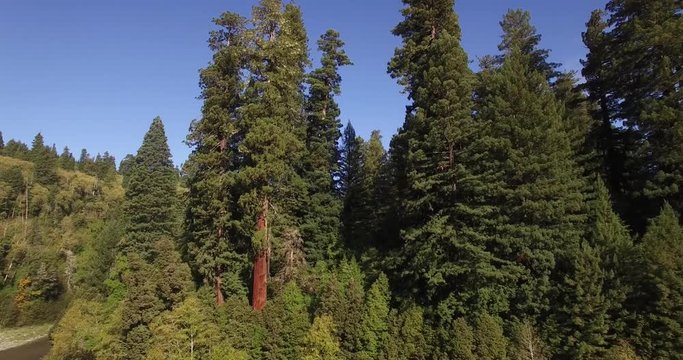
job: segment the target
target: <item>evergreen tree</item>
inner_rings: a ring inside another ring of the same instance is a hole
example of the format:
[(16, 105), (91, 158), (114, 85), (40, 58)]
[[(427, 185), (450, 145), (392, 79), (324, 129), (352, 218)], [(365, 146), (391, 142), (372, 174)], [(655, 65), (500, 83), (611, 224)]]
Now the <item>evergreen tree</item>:
[(511, 282), (509, 291), (515, 291), (513, 305), (514, 313), (537, 317), (549, 308), (549, 293), (551, 289), (551, 278), (562, 278), (561, 272), (555, 273), (569, 262), (572, 252), (576, 251), (586, 218), (583, 192), (584, 186), (578, 166), (574, 163), (570, 144), (562, 125), (562, 110), (542, 74), (528, 67), (528, 58), (518, 50), (518, 44), (513, 47), (500, 70), (487, 73), (482, 79), (486, 92), (479, 111), (481, 119), (486, 125), (486, 136), (481, 139), (487, 150), (485, 157), (480, 160), (488, 173), (495, 174), (488, 182), (492, 185), (486, 201), (496, 208), (489, 225), (495, 240), (493, 245), (495, 254), (515, 265), (506, 271), (520, 275), (517, 282)]
[(681, 22), (681, 5), (678, 1), (668, 0), (641, 2), (629, 0), (615, 0), (607, 2), (606, 13), (594, 12), (583, 39), (589, 44), (590, 53), (584, 66), (588, 88), (593, 98), (599, 98), (603, 123), (609, 118), (612, 127), (621, 128), (622, 139), (611, 142), (617, 146), (611, 165), (613, 174), (610, 179), (610, 187), (616, 182), (619, 198), (624, 197), (621, 212), (625, 214), (627, 221), (638, 231), (643, 231), (644, 219), (654, 215), (665, 199), (678, 211), (683, 205), (681, 186), (683, 175), (683, 156), (676, 144), (680, 144), (681, 95), (680, 88), (682, 59), (680, 55), (682, 49), (679, 41), (675, 41)]
[(607, 307), (607, 322), (609, 326), (609, 331), (605, 338), (611, 342), (623, 337), (626, 326), (625, 321), (626, 315), (623, 304), (630, 289), (626, 281), (630, 265), (630, 260), (633, 250), (633, 246), (629, 232), (619, 217), (613, 210), (608, 191), (602, 180), (598, 178), (594, 186), (596, 197), (591, 204), (588, 237), (590, 245), (597, 253), (599, 257), (600, 271), (602, 275), (602, 291)]
[(453, 332), (449, 338), (450, 342), (448, 350), (452, 359), (456, 360), (472, 360), (477, 359), (474, 352), (475, 350), (475, 339), (473, 330), (464, 318), (457, 318), (453, 323)]
[(425, 335), (424, 312), (421, 308), (413, 305), (399, 313), (394, 310), (390, 313), (389, 320), (389, 333), (388, 340), (383, 351), (380, 355), (379, 359), (386, 360), (393, 359), (406, 360), (410, 359), (421, 360), (428, 358), (429, 352)]
[(550, 82), (560, 75), (558, 71), (560, 64), (548, 62), (549, 50), (537, 48), (541, 40), (541, 35), (536, 32), (536, 28), (531, 23), (531, 16), (529, 12), (521, 9), (509, 9), (499, 24), (503, 31), (502, 40), (497, 48), (505, 54), (498, 57), (497, 62), (502, 65), (505, 57), (511, 53), (514, 47), (527, 56), (528, 63), (528, 67), (543, 74)]
[(338, 146), (341, 124), (339, 118), (340, 110), (333, 97), (341, 93), (341, 78), (338, 72), (339, 67), (352, 64), (343, 49), (344, 44), (335, 30), (328, 30), (318, 41), (318, 50), (322, 52), (321, 66), (308, 76), (309, 93), (306, 104), (307, 121), (306, 132), (306, 146), (308, 153), (305, 160), (305, 179), (309, 185), (309, 201), (301, 228), (308, 261), (312, 263), (330, 258), (338, 251), (339, 239), (339, 214), (341, 210), (341, 203), (335, 195), (334, 178), (338, 171), (339, 153)]
[(209, 43), (214, 56), (211, 64), (200, 72), (200, 81), (204, 103), (201, 118), (192, 123), (187, 143), (194, 148), (185, 167), (188, 177), (189, 192), (186, 219), (186, 241), (184, 246), (193, 267), (206, 281), (214, 286), (217, 303), (223, 302), (223, 292), (246, 295), (246, 288), (239, 279), (247, 267), (246, 254), (248, 247), (238, 236), (233, 214), (234, 200), (232, 193), (233, 177), (230, 173), (236, 166), (234, 160), (237, 143), (233, 137), (236, 132), (237, 111), (242, 102), (241, 92), (243, 84), (240, 73), (245, 66), (244, 54), (247, 48), (247, 40), (245, 34), (247, 20), (238, 14), (226, 12), (213, 21), (220, 29), (211, 32)]
[(607, 303), (603, 293), (604, 279), (599, 256), (596, 250), (584, 242), (574, 261), (573, 273), (565, 278), (565, 291), (563, 305), (559, 311), (559, 321), (557, 332), (562, 335), (555, 345), (557, 352), (569, 359), (592, 359), (599, 358), (603, 355), (607, 344), (606, 337), (609, 327), (607, 315)]
[(32, 143), (31, 154), (31, 159), (35, 165), (34, 176), (37, 183), (45, 185), (51, 185), (57, 183), (58, 179), (56, 172), (56, 159), (52, 156), (50, 148), (45, 146), (42, 134), (38, 133), (35, 137)]
[(497, 313), (506, 309), (506, 296), (498, 290), (498, 284), (504, 276), (492, 264), (492, 255), (486, 251), (483, 237), (479, 230), (481, 217), (488, 211), (477, 204), (481, 183), (474, 173), (474, 167), (478, 166), (474, 146), (478, 130), (472, 118), (473, 108), (472, 98), (474, 79), (467, 65), (467, 57), (460, 45), (460, 29), (452, 0), (428, 1), (406, 1), (407, 7), (402, 10), (405, 19), (394, 28), (394, 34), (403, 38), (402, 47), (397, 49), (389, 65), (389, 71), (405, 89), (413, 103), (407, 107), (405, 123), (391, 142), (392, 166), (397, 177), (394, 181), (399, 200), (397, 212), (402, 217), (394, 220), (400, 224), (399, 252), (391, 266), (404, 292), (439, 308), (438, 315), (448, 323), (455, 315), (485, 310)]
[(507, 359), (507, 340), (504, 335), (501, 320), (490, 315), (486, 314), (482, 314), (477, 317), (475, 326), (476, 352), (476, 358), (480, 360), (503, 360)]
[(6, 144), (3, 151), (3, 155), (6, 156), (15, 158), (23, 160), (31, 161), (31, 155), (28, 146), (20, 141), (18, 141), (11, 139)]
[(342, 228), (342, 234), (347, 246), (352, 249), (357, 248), (359, 244), (356, 237), (359, 237), (358, 229), (363, 220), (363, 213), (358, 211), (366, 201), (363, 197), (363, 182), (362, 178), (363, 170), (363, 142), (362, 138), (356, 135), (355, 130), (350, 122), (348, 122), (343, 132), (342, 145), (340, 153), (340, 159), (338, 189), (340, 195), (343, 196), (343, 209), (341, 214)]
[(683, 228), (680, 224), (676, 213), (670, 205), (665, 204), (659, 216), (651, 220), (646, 233), (643, 237), (640, 247), (642, 256), (642, 263), (636, 265), (641, 275), (634, 295), (637, 306), (636, 312), (638, 323), (634, 339), (637, 351), (645, 358), (656, 358), (679, 359), (683, 353), (683, 310), (681, 306), (683, 302), (683, 256)]
[(120, 247), (123, 254), (135, 253), (148, 261), (152, 259), (152, 248), (155, 241), (163, 237), (172, 237), (175, 233), (177, 224), (174, 218), (174, 208), (176, 204), (176, 181), (174, 169), (170, 159), (171, 154), (168, 146), (163, 124), (161, 119), (158, 117), (153, 120), (135, 157), (135, 164), (129, 177), (125, 195), (125, 214), (128, 220), (128, 224), (125, 237), (121, 242)]
[(387, 340), (388, 332), (388, 321), (389, 311), (390, 291), (387, 277), (382, 273), (379, 278), (375, 281), (367, 292), (365, 304), (365, 312), (363, 321), (363, 325), (365, 333), (364, 340), (363, 349), (360, 356), (362, 358), (377, 359), (383, 346)]
[(264, 318), (266, 323), (267, 333), (263, 346), (263, 355), (265, 359), (298, 359), (303, 357), (306, 335), (311, 325), (309, 321), (305, 296), (295, 283), (290, 282), (277, 297), (274, 298), (272, 305), (267, 308), (264, 313)]
[(305, 360), (333, 360), (340, 359), (340, 348), (338, 342), (334, 336), (335, 330), (335, 326), (331, 316), (323, 315), (315, 318), (306, 338), (306, 355), (302, 358)]
[(240, 214), (238, 218), (241, 228), (249, 235), (254, 255), (254, 266), (253, 307), (259, 311), (266, 304), (266, 286), (271, 249), (281, 243), (283, 234), (299, 230), (299, 221), (305, 210), (308, 183), (300, 176), (306, 152), (305, 143), (304, 95), (302, 89), (308, 59), (307, 38), (300, 9), (292, 4), (282, 5), (280, 0), (263, 0), (260, 5), (254, 8), (254, 30), (252, 34), (256, 43), (248, 66), (250, 75), (245, 93), (245, 103), (239, 109), (239, 119), (236, 130), (241, 136), (238, 148), (238, 160), (235, 176), (236, 195)]
[(3, 150), (4, 150), (5, 144), (2, 133), (0, 130), (0, 154), (2, 154)]
[(65, 147), (62, 153), (59, 158), (58, 162), (59, 166), (63, 169), (72, 171), (75, 170), (76, 166), (76, 161), (72, 154), (70, 152), (68, 147)]

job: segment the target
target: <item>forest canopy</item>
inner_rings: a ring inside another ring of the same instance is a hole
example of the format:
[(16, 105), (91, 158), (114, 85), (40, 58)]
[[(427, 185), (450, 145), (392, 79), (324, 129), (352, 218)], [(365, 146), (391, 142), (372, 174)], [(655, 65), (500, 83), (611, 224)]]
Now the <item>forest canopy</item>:
[(366, 139), (357, 135), (352, 124), (341, 122), (342, 67), (354, 68), (341, 33), (331, 28), (322, 34), (307, 34), (301, 8), (293, 2), (260, 0), (249, 16), (229, 11), (215, 17), (208, 41), (212, 58), (199, 72), (201, 116), (191, 122), (186, 142), (192, 153), (181, 167), (174, 167), (162, 118), (154, 118), (136, 153), (117, 162), (108, 152), (92, 156), (83, 148), (77, 160), (67, 146), (60, 154), (38, 133), (30, 146), (14, 139), (0, 142), (0, 325), (8, 327), (52, 322), (50, 359), (615, 359), (683, 359), (683, 94), (683, 4), (677, 0), (614, 0), (588, 15), (582, 38), (587, 50), (580, 74), (563, 70), (562, 64), (552, 62), (528, 11), (513, 8), (501, 17), (499, 52), (480, 58), (476, 71), (461, 44), (461, 29), (453, 0), (403, 0), (400, 20), (391, 31), (401, 42), (387, 63), (387, 72), (403, 89), (408, 100), (404, 121), (385, 149), (379, 130)]

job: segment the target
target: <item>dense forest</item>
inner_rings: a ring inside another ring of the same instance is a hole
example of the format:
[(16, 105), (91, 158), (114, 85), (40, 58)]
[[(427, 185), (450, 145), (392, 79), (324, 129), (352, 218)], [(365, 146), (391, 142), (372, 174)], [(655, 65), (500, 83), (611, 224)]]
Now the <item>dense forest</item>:
[(136, 154), (127, 155), (118, 165), (109, 153), (93, 157), (84, 149), (77, 160), (66, 147), (61, 154), (38, 133), (30, 147), (18, 140), (0, 141), (0, 326), (54, 322), (49, 359), (515, 359), (683, 359), (683, 113), (683, 3), (679, 0), (610, 0), (605, 8), (588, 15), (583, 40), (588, 51), (580, 74), (562, 71), (562, 64), (552, 63), (527, 10), (510, 10), (502, 17), (500, 51), (472, 62), (460, 44), (461, 31), (453, 0), (403, 0), (402, 19), (392, 31), (402, 42), (388, 62), (388, 74), (402, 86), (409, 101), (403, 124), (385, 149), (378, 130), (365, 140), (340, 119), (341, 67), (353, 66), (340, 34), (332, 28), (315, 40), (319, 62), (313, 63), (300, 7), (280, 0), (261, 0), (248, 17), (228, 11), (217, 17), (208, 41), (213, 57), (200, 74), (201, 117), (191, 122), (186, 142), (193, 152), (180, 169), (173, 166), (162, 119), (154, 118)]

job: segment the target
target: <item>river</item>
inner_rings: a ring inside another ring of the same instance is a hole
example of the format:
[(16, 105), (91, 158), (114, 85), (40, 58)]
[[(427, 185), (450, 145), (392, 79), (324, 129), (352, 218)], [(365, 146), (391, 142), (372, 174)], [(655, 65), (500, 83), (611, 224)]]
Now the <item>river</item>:
[(50, 348), (50, 343), (48, 337), (46, 336), (26, 344), (12, 348), (0, 351), (0, 360), (39, 360), (49, 352)]

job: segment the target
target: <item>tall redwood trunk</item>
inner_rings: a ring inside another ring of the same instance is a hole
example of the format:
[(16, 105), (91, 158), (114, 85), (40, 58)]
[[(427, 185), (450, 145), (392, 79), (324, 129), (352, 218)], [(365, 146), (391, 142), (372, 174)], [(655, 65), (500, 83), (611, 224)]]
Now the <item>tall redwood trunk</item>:
[(214, 279), (215, 290), (216, 296), (216, 304), (221, 306), (224, 302), (224, 297), (221, 290), (222, 281), (221, 274), (217, 273)]
[(267, 240), (267, 216), (268, 204), (266, 199), (264, 199), (262, 210), (257, 220), (257, 231), (261, 231), (264, 230), (266, 238), (264, 242), (264, 247), (255, 255), (253, 269), (253, 289), (252, 306), (254, 311), (260, 311), (265, 307), (267, 298), (268, 265), (268, 256), (269, 244)]

